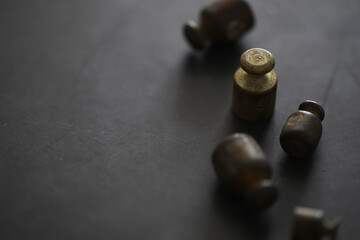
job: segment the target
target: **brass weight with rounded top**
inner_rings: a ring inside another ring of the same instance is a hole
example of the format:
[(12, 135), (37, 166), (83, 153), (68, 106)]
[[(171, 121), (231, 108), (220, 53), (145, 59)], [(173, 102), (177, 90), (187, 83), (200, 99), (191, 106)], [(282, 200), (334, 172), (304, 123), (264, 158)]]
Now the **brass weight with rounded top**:
[(314, 101), (307, 100), (300, 104), (299, 110), (291, 114), (288, 118), (282, 129), (280, 136), (280, 143), (285, 152), (286, 152), (292, 157), (301, 159), (309, 157), (314, 151), (320, 140), (322, 133), (322, 124), (321, 122), (324, 118), (325, 114), (324, 110), (321, 105), (320, 105)]
[(226, 138), (217, 145), (212, 155), (212, 163), (219, 180), (225, 187), (238, 196), (244, 198), (250, 208), (259, 210), (267, 208), (274, 203), (278, 195), (278, 190), (272, 183), (270, 179), (272, 170), (270, 165), (266, 158), (265, 154), (257, 143), (254, 138), (246, 134), (242, 134), (236, 133)]
[(199, 22), (198, 24), (191, 20), (184, 24), (183, 31), (185, 38), (190, 45), (195, 49), (199, 50), (204, 49), (208, 42), (218, 44), (232, 42), (237, 39), (250, 29), (251, 29), (254, 23), (254, 19), (252, 11), (248, 3), (242, 0), (221, 0), (212, 3), (201, 10)]
[(232, 109), (237, 116), (245, 120), (252, 121), (257, 121), (269, 119), (273, 115), (275, 104), (277, 85), (277, 75), (273, 69), (275, 65), (275, 60), (272, 54), (267, 50), (259, 48), (252, 48), (243, 53), (240, 59), (240, 63), (241, 67), (237, 70), (234, 77), (233, 90)]
[(338, 217), (332, 220), (327, 219), (323, 211), (318, 209), (313, 209), (305, 207), (296, 207), (294, 210), (293, 223), (291, 240), (321, 240), (325, 236), (329, 236), (332, 240), (336, 239), (337, 232), (341, 222), (340, 218)]

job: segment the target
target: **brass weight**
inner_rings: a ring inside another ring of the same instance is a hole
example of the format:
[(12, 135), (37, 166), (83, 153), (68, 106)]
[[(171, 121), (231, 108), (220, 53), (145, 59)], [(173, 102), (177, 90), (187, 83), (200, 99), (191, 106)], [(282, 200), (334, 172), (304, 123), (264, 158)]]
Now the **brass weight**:
[(321, 122), (324, 118), (325, 114), (324, 110), (321, 105), (313, 101), (307, 100), (300, 104), (299, 110), (291, 114), (288, 118), (282, 129), (280, 136), (280, 143), (285, 152), (286, 152), (292, 157), (301, 159), (309, 157), (312, 154), (320, 140), (322, 133), (322, 124)]
[(232, 108), (235, 114), (242, 119), (250, 121), (257, 121), (269, 119), (273, 115), (275, 104), (277, 85), (277, 75), (273, 69), (275, 65), (275, 60), (272, 54), (267, 50), (259, 48), (252, 48), (243, 53), (240, 59), (240, 67), (236, 72), (234, 78)]
[(292, 235), (292, 240), (321, 240), (326, 235), (330, 237), (329, 239), (335, 240), (341, 222), (340, 218), (336, 218), (332, 220), (325, 218), (325, 213), (321, 210), (302, 207), (296, 207), (294, 210), (293, 222)]
[(242, 134), (236, 133), (226, 138), (218, 144), (213, 153), (212, 158), (213, 166), (221, 184), (238, 196), (244, 199), (250, 208), (259, 210), (267, 208), (274, 203), (278, 195), (278, 191), (271, 181), (271, 167), (264, 153), (253, 137), (246, 134)]
[(254, 19), (252, 11), (248, 3), (242, 0), (219, 0), (207, 6), (201, 10), (199, 22), (198, 24), (191, 20), (184, 24), (183, 31), (185, 38), (192, 47), (198, 50), (204, 49), (208, 42), (219, 44), (235, 41), (252, 27), (254, 23)]

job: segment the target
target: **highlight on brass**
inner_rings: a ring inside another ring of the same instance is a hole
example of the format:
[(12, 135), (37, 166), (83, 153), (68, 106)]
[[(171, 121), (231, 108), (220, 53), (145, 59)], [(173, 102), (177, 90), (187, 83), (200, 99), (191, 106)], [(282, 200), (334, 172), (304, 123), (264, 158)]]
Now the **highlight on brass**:
[(314, 101), (308, 100), (300, 104), (299, 110), (291, 114), (288, 118), (282, 129), (280, 136), (280, 143), (285, 152), (287, 152), (291, 157), (296, 158), (303, 159), (309, 157), (315, 150), (320, 140), (322, 133), (322, 124), (321, 122), (324, 118), (325, 114), (324, 110), (321, 105)]
[(277, 76), (274, 70), (275, 62), (274, 56), (267, 50), (259, 48), (252, 48), (243, 53), (240, 59), (240, 68), (235, 72), (233, 87), (232, 110), (239, 118), (249, 121), (260, 121), (269, 119), (273, 114), (275, 105), (277, 86)]
[(326, 239), (330, 239), (335, 240), (341, 221), (339, 217), (331, 220), (327, 218), (322, 210), (303, 207), (295, 207), (293, 215), (293, 224), (291, 236), (291, 240), (321, 240), (326, 238), (323, 237), (330, 237)]
[(273, 204), (277, 198), (278, 194), (278, 190), (272, 183), (270, 179), (272, 172), (271, 167), (264, 153), (253, 137), (242, 133), (235, 133), (222, 140), (217, 146), (213, 152), (212, 157), (212, 163), (215, 171), (221, 184), (236, 195), (244, 199), (249, 207), (253, 209), (260, 210), (267, 208)]
[(184, 24), (183, 29), (184, 36), (187, 41), (194, 49), (201, 50), (209, 43), (220, 44), (234, 41), (251, 29), (254, 23), (254, 19), (252, 11), (248, 3), (242, 0), (220, 0), (209, 5), (202, 9), (200, 13), (199, 24), (191, 20)]

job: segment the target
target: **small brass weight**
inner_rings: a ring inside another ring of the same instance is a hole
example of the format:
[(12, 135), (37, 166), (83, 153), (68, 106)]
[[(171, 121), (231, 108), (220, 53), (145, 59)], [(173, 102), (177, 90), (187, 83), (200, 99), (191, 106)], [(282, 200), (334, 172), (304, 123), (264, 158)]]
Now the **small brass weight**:
[(292, 157), (301, 159), (309, 157), (314, 151), (316, 147), (320, 140), (322, 133), (322, 124), (321, 122), (324, 118), (325, 114), (324, 110), (321, 105), (313, 101), (307, 100), (300, 104), (299, 110), (291, 114), (288, 118), (282, 129), (280, 136), (280, 143), (285, 152), (286, 152)]
[(183, 25), (183, 32), (188, 43), (194, 48), (200, 50), (204, 48), (207, 42), (215, 43), (215, 44), (231, 42), (236, 40), (253, 26), (254, 18), (248, 3), (242, 0), (221, 0), (213, 3), (201, 10), (199, 22), (198, 24), (193, 21), (189, 21)]
[(240, 59), (240, 63), (241, 67), (236, 71), (234, 78), (232, 108), (235, 114), (242, 119), (250, 121), (257, 121), (269, 119), (273, 115), (275, 104), (277, 85), (277, 76), (273, 69), (275, 65), (275, 60), (272, 54), (267, 50), (259, 48), (252, 48), (243, 53)]
[(291, 240), (321, 240), (325, 236), (329, 236), (329, 239), (335, 240), (341, 221), (339, 217), (332, 220), (325, 218), (325, 214), (322, 210), (314, 209), (303, 207), (296, 207), (294, 211), (293, 221), (292, 236)]
[(277, 198), (278, 194), (278, 189), (271, 183), (271, 168), (269, 163), (266, 158), (265, 154), (257, 143), (254, 138), (246, 134), (242, 134), (236, 133), (226, 138), (218, 144), (213, 153), (212, 158), (212, 162), (216, 173), (220, 182), (233, 193), (245, 200), (250, 208), (258, 210), (264, 209), (272, 205)]

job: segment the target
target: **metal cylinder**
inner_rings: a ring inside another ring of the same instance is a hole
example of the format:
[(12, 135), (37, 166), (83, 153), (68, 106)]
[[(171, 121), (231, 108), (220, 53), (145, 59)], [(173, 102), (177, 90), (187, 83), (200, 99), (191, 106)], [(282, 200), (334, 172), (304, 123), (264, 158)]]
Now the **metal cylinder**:
[(324, 239), (323, 237), (327, 235), (331, 239), (335, 240), (340, 224), (340, 218), (335, 218), (334, 220), (330, 220), (326, 218), (324, 213), (322, 210), (303, 207), (296, 207), (294, 210), (293, 222), (292, 235), (292, 240), (319, 240)]
[(222, 184), (224, 186), (238, 196), (245, 199), (247, 203), (251, 208), (258, 209), (263, 209), (269, 207), (277, 198), (278, 193), (277, 189), (270, 180), (271, 176), (271, 168), (269, 163), (266, 158), (265, 154), (257, 143), (254, 138), (246, 134), (242, 134), (236, 133), (226, 138), (218, 144), (213, 153), (212, 158), (212, 163), (219, 180)]
[(275, 71), (271, 69), (275, 66), (275, 60), (272, 54), (267, 50), (259, 48), (248, 49), (245, 53), (243, 53), (240, 59), (240, 63), (241, 67), (237, 70), (234, 77), (233, 90), (232, 109), (237, 116), (245, 120), (252, 121), (268, 120), (273, 114), (275, 106), (277, 83), (277, 77)]
[(237, 39), (250, 29), (254, 23), (254, 19), (252, 11), (248, 3), (241, 0), (221, 0), (213, 3), (201, 10), (199, 24), (198, 24), (193, 21), (189, 21), (184, 24), (183, 30), (185, 38), (192, 47), (199, 50), (204, 48), (208, 41), (215, 44), (231, 42)]
[(301, 159), (309, 157), (314, 151), (320, 140), (322, 133), (322, 126), (321, 122), (323, 119), (325, 114), (323, 108), (317, 103), (313, 101), (308, 100), (300, 104), (299, 110), (291, 114), (288, 118), (282, 129), (280, 136), (280, 143), (285, 152), (286, 152), (292, 157)]

